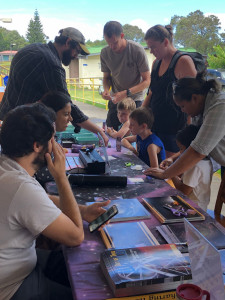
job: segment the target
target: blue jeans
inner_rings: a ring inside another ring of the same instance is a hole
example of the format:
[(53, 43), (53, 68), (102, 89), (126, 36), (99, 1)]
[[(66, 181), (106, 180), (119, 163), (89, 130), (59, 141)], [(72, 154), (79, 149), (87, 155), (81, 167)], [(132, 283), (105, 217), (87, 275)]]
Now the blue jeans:
[(63, 300), (73, 300), (72, 292), (70, 286), (68, 279), (67, 274), (66, 268), (62, 251), (52, 251), (37, 249), (37, 256), (38, 260), (35, 269), (26, 277), (21, 285), (11, 299), (12, 300)]

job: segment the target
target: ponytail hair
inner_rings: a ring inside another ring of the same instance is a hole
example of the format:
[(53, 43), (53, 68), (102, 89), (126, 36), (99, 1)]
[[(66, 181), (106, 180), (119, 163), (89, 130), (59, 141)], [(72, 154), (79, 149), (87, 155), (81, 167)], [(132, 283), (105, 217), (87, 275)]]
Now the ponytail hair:
[(155, 41), (163, 42), (165, 39), (166, 37), (172, 44), (173, 42), (173, 29), (171, 25), (161, 26), (163, 25), (156, 25), (152, 27), (146, 32), (144, 39), (146, 40), (151, 39), (152, 39)]
[(192, 77), (184, 77), (173, 83), (173, 96), (177, 99), (181, 101), (185, 100), (186, 101), (191, 101), (192, 97), (193, 94), (202, 95), (206, 95), (211, 89), (216, 93), (220, 91), (221, 89), (221, 85), (217, 80), (213, 79), (207, 80), (205, 79), (206, 75), (206, 71), (205, 71), (197, 73), (196, 78)]

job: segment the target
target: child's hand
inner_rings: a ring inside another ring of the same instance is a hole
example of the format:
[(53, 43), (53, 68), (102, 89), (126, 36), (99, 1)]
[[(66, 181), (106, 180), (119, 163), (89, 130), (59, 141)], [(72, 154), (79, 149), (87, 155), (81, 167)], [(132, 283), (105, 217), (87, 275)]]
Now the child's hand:
[(173, 162), (173, 159), (169, 158), (167, 158), (160, 163), (160, 168), (164, 170), (168, 168)]
[(136, 149), (134, 147), (133, 149), (129, 149), (137, 156), (138, 156), (138, 153)]
[(106, 131), (107, 129), (107, 133), (112, 132), (115, 130), (111, 127), (107, 127)]
[(109, 133), (110, 137), (114, 132), (114, 131), (113, 127), (107, 127), (106, 131), (108, 135)]

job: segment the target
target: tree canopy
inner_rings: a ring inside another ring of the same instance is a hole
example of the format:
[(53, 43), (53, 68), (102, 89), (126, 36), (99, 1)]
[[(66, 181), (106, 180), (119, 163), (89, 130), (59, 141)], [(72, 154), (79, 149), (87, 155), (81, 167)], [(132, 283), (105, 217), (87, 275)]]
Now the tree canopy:
[(34, 13), (34, 19), (31, 19), (29, 24), (28, 27), (26, 37), (27, 39), (30, 44), (35, 43), (45, 43), (46, 41), (47, 36), (45, 35), (43, 31), (43, 27), (41, 23), (38, 11), (37, 12), (37, 8)]
[(213, 55), (209, 55), (207, 61), (210, 68), (218, 69), (219, 68), (225, 69), (225, 48), (223, 48), (219, 45), (213, 47), (215, 53)]
[[(123, 27), (123, 31), (126, 39), (133, 40), (140, 43), (144, 41), (144, 33), (138, 26), (128, 25), (130, 24), (126, 24), (121, 27)], [(86, 43), (87, 46), (90, 47), (103, 47), (107, 45), (106, 41), (103, 39), (101, 40), (96, 40), (92, 42), (93, 41), (88, 40)]]
[(0, 27), (0, 51), (6, 51), (11, 49), (16, 50), (18, 50), (24, 47), (27, 43), (24, 37), (19, 35), (19, 33), (15, 30), (7, 30), (6, 28)]
[(205, 17), (203, 13), (199, 10), (197, 10), (188, 14), (187, 17), (179, 16), (176, 15), (171, 18), (171, 24), (173, 27), (175, 32), (174, 37), (174, 43), (176, 47), (190, 47), (194, 48), (199, 52), (203, 54), (213, 53), (213, 47), (216, 45), (225, 45), (225, 33), (220, 34), (219, 31), (221, 29), (220, 25), (220, 21), (218, 17), (214, 15), (212, 15)]
[(103, 39), (101, 40), (96, 40), (92, 42), (93, 41), (87, 40), (86, 44), (87, 46), (88, 47), (103, 47), (107, 45), (106, 41)]
[(144, 41), (144, 33), (138, 26), (134, 26), (129, 24), (125, 24), (124, 26), (123, 24), (123, 31), (126, 39), (136, 41), (134, 42), (139, 42), (139, 43)]

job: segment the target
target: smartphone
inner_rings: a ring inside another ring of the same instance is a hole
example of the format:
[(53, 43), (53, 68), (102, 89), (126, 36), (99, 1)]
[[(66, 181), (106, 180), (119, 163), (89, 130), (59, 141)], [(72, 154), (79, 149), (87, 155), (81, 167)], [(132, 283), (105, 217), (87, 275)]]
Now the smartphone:
[(108, 210), (98, 217), (88, 225), (91, 233), (95, 231), (99, 228), (114, 216), (118, 213), (118, 210), (116, 205), (112, 205)]

